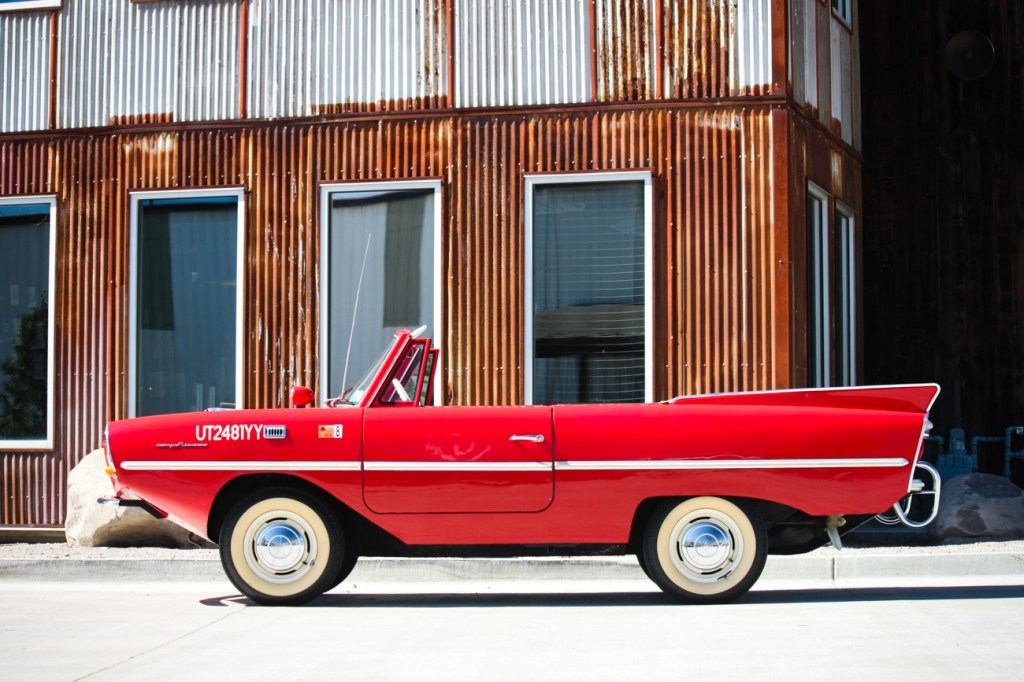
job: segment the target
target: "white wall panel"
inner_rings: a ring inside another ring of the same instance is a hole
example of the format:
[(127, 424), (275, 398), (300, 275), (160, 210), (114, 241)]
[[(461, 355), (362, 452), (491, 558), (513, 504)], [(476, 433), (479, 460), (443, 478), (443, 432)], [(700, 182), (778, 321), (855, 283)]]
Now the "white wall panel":
[(456, 39), (456, 105), (463, 107), (526, 105), (581, 102), (588, 101), (591, 93), (590, 72), (591, 45), (589, 23), (589, 3), (585, 0), (526, 0), (519, 2), (500, 0), (481, 0), (477, 2), (458, 2), (455, 9)]
[(46, 12), (0, 13), (0, 132), (14, 132), (46, 129), (48, 124), (50, 51), (50, 13)]
[(58, 126), (63, 127), (88, 127), (161, 118), (182, 121), (216, 120), (237, 117), (239, 96), (238, 3), (195, 0), (147, 3), (115, 2), (67, 2), (60, 16)]
[(253, 0), (250, 8), (248, 113), (253, 117), (309, 116), (334, 107), (350, 108), (394, 101), (423, 100), (446, 95), (447, 63), (445, 14), (442, 0), (398, 0), (383, 3), (373, 0)]
[(753, 86), (765, 86), (766, 91), (771, 84), (772, 57), (771, 53), (772, 31), (770, 0), (730, 0), (731, 8), (730, 16), (732, 20), (729, 32), (729, 86), (731, 95), (738, 95), (749, 91)]

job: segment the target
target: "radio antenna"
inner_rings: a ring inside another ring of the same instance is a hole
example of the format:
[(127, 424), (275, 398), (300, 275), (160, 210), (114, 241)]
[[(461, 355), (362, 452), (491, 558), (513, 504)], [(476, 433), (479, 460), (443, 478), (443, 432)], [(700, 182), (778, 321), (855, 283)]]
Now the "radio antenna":
[(356, 324), (358, 307), (360, 299), (361, 287), (370, 245), (372, 233), (368, 233), (367, 240), (358, 281), (348, 343), (346, 352), (341, 391), (342, 398), (346, 395), (347, 378), (354, 331)]

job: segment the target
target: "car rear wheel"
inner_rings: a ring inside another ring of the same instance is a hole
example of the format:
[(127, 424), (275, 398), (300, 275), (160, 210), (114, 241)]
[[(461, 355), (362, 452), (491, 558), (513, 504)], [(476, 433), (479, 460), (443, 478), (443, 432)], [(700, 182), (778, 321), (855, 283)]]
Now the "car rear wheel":
[(717, 497), (698, 497), (681, 501), (669, 501), (655, 510), (645, 531), (643, 550), (645, 567), (649, 576), (663, 591), (682, 601), (694, 603), (720, 603), (734, 600), (749, 590), (762, 572), (767, 554), (767, 536), (762, 520), (736, 503)]
[(345, 543), (341, 524), (336, 514), (314, 496), (293, 489), (275, 489), (255, 493), (243, 499), (228, 513), (220, 533), (220, 555), (226, 573), (234, 585), (246, 596), (259, 603), (269, 605), (297, 605), (312, 599), (332, 587), (343, 566)]

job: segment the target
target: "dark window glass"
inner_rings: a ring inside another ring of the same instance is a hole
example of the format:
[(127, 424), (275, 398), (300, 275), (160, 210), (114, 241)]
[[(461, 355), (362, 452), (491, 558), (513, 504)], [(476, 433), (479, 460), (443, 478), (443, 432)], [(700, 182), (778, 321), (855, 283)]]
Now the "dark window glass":
[(41, 440), (46, 438), (48, 421), (47, 406), (48, 387), (47, 366), (50, 350), (48, 346), (48, 305), (50, 214), (50, 204), (14, 205), (0, 205), (0, 440)]
[(137, 272), (137, 415), (147, 415), (200, 410), (212, 407), (234, 407), (236, 403), (236, 315), (238, 204), (236, 197), (140, 200), (139, 209)]
[(534, 404), (617, 402), (642, 402), (645, 397), (645, 365), (644, 184), (640, 181), (535, 185), (533, 200), (533, 342), (534, 347), (533, 398)]
[(807, 227), (808, 251), (808, 293), (809, 297), (808, 316), (808, 384), (815, 387), (826, 387), (832, 385), (831, 364), (831, 331), (830, 312), (831, 290), (828, 227), (826, 215), (826, 200), (810, 194), (807, 201), (808, 221)]
[(328, 396), (341, 395), (344, 381), (350, 387), (383, 348), (389, 345), (396, 330), (428, 325), (423, 337), (433, 336), (434, 306), (434, 189), (412, 189), (383, 191), (341, 191), (330, 194), (330, 216), (328, 252)]
[(836, 217), (837, 259), (836, 325), (835, 325), (838, 383), (847, 386), (855, 385), (856, 381), (856, 260), (854, 222), (852, 217), (837, 212)]

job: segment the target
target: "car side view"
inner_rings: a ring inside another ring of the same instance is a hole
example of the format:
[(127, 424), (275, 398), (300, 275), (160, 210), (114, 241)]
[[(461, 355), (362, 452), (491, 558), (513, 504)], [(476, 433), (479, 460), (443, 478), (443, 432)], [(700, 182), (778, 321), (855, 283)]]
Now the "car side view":
[[(933, 518), (938, 506), (939, 475), (921, 459), (928, 412), (940, 389), (935, 385), (792, 390), (685, 397), (654, 404), (600, 404), (482, 407), (429, 405), (438, 353), (429, 340), (402, 329), (358, 384), (317, 407), (311, 390), (296, 388), (291, 409), (224, 410), (136, 418), (109, 423), (104, 447), (116, 495), (108, 503), (143, 507), (219, 544), (225, 573), (242, 593), (260, 604), (301, 604), (340, 584), (362, 556), (504, 556), (632, 554), (649, 577), (666, 593), (684, 602), (723, 603), (743, 595), (757, 581), (769, 553), (790, 554), (814, 550), (877, 515), (885, 522), (923, 525)], [(911, 497), (926, 495), (924, 519), (911, 519)]]

